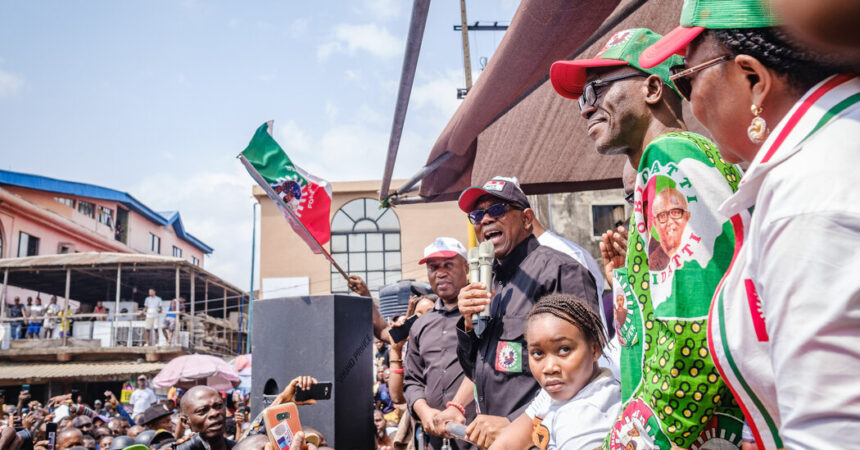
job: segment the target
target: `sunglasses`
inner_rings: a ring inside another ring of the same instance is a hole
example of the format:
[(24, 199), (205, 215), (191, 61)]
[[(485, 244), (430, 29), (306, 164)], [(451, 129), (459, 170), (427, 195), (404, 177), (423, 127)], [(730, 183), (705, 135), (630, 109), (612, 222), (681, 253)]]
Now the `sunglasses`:
[(689, 101), (692, 89), (692, 75), (703, 70), (734, 58), (732, 55), (724, 55), (689, 68), (684, 65), (677, 65), (670, 68), (670, 79), (673, 83), (684, 100)]
[(594, 106), (597, 99), (597, 89), (605, 87), (614, 82), (634, 77), (648, 77), (648, 74), (641, 72), (636, 72), (613, 77), (603, 80), (595, 80), (587, 83), (583, 88), (582, 95), (579, 97), (578, 102), (580, 110), (584, 110), (588, 106)]
[(481, 210), (474, 210), (468, 214), (469, 219), (472, 224), (476, 225), (480, 223), (486, 215), (494, 219), (499, 219), (505, 215), (507, 208), (518, 210), (524, 210), (525, 208), (517, 205), (505, 203), (499, 203), (489, 206), (488, 208)]

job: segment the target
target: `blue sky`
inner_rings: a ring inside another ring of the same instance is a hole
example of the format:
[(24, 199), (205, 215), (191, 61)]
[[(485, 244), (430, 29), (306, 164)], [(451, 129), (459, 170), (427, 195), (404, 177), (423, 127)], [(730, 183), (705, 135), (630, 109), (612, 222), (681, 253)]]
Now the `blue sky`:
[[(188, 230), (216, 250), (205, 262), (207, 269), (246, 289), (250, 275), (251, 180), (235, 157), (247, 144), (257, 126), (268, 119), (275, 119), (275, 136), (294, 161), (316, 175), (332, 181), (379, 179), (382, 175), (412, 4), (405, 0), (208, 2), (204, 1), (0, 1), (0, 168), (123, 189), (156, 210), (179, 210)], [(460, 20), (459, 1), (431, 2), (413, 93), (394, 176), (407, 177), (421, 167), (434, 141), (458, 106), (456, 88), (465, 86), (459, 33), (451, 30)], [(468, 2), (468, 21), (510, 21), (519, 2), (515, 0)], [(479, 57), (490, 57), (503, 32), (471, 32), (473, 78), (480, 75)]]

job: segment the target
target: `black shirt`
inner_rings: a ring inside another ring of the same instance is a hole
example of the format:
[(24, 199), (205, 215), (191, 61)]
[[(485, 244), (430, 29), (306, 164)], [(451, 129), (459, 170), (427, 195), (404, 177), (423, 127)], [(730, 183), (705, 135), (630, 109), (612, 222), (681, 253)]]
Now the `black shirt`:
[(456, 305), (451, 309), (446, 309), (442, 300), (438, 299), (434, 308), (423, 315), (416, 321), (410, 330), (405, 364), (404, 385), (404, 393), (411, 412), (415, 401), (422, 398), (433, 408), (444, 410), (446, 403), (453, 399), (463, 379), (463, 371), (458, 362), (457, 351), (457, 338), (456, 323), (461, 316)]
[(599, 313), (598, 300), (594, 279), (587, 269), (572, 258), (547, 246), (541, 246), (535, 236), (531, 235), (502, 260), (495, 261), (493, 269), (495, 294), (490, 305), (491, 316), (488, 326), (481, 339), (477, 338), (473, 331), (466, 333), (461, 317), (457, 324), (458, 345), (457, 350), (460, 363), (465, 373), (475, 384), (480, 413), (506, 417), (512, 421), (522, 413), (539, 390), (539, 386), (528, 368), (528, 352), (524, 337), (527, 314), (538, 299), (547, 294), (557, 292), (575, 295), (589, 303), (594, 311)]

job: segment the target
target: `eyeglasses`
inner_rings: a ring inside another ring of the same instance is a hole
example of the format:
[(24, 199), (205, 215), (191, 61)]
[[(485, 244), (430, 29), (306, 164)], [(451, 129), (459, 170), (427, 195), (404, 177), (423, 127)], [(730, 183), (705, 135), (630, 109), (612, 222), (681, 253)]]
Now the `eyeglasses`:
[(646, 77), (650, 75), (642, 72), (635, 72), (614, 77), (603, 80), (595, 80), (588, 83), (584, 86), (582, 94), (578, 100), (579, 106), (582, 111), (587, 106), (593, 106), (597, 99), (597, 89), (604, 87), (614, 82), (634, 77)]
[(473, 225), (476, 225), (482, 221), (485, 215), (487, 215), (494, 219), (498, 219), (504, 216), (508, 207), (515, 210), (524, 210), (525, 208), (517, 205), (505, 203), (499, 203), (482, 210), (475, 210), (469, 213), (468, 218)]
[(635, 201), (634, 196), (634, 191), (631, 191), (625, 195), (625, 200), (630, 206), (634, 206)]
[(723, 55), (687, 69), (685, 65), (678, 65), (670, 68), (670, 79), (674, 84), (680, 94), (685, 100), (689, 101), (690, 96), (692, 89), (691, 83), (693, 74), (703, 70), (734, 58), (732, 55)]
[(674, 208), (667, 211), (663, 211), (656, 214), (655, 217), (658, 222), (662, 224), (666, 223), (670, 217), (673, 219), (678, 219), (682, 218), (687, 211), (682, 208)]

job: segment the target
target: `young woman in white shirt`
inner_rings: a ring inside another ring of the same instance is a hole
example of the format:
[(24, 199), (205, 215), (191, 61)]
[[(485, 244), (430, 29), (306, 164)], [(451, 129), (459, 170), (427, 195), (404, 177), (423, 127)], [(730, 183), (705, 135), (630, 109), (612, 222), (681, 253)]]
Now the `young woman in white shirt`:
[(540, 299), (534, 306), (527, 317), (526, 334), (530, 371), (543, 389), (525, 412), (499, 435), (490, 450), (511, 449), (524, 449), (534, 445), (542, 449), (588, 449), (600, 446), (620, 412), (620, 383), (608, 369), (599, 367), (598, 362), (606, 343), (605, 331), (599, 316), (582, 301), (571, 295), (552, 294)]

